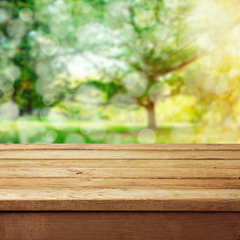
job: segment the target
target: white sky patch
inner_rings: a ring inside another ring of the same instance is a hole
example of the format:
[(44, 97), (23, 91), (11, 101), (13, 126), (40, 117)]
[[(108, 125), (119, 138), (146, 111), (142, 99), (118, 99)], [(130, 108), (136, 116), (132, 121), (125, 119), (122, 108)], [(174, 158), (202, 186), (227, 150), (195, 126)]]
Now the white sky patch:
[(71, 57), (71, 59), (68, 63), (67, 67), (69, 72), (71, 76), (79, 78), (82, 78), (87, 77), (92, 75), (96, 75), (103, 71), (111, 72), (112, 67), (116, 68), (117, 67), (123, 70), (126, 70), (127, 68), (125, 63), (117, 60), (111, 60), (101, 56), (95, 55), (91, 53), (87, 53), (89, 54), (81, 55), (76, 55), (73, 57)]
[(91, 63), (86, 60), (80, 55), (77, 55), (72, 58), (72, 60), (68, 63), (67, 67), (70, 74), (71, 75), (78, 78), (83, 78), (96, 73), (97, 72), (96, 70)]

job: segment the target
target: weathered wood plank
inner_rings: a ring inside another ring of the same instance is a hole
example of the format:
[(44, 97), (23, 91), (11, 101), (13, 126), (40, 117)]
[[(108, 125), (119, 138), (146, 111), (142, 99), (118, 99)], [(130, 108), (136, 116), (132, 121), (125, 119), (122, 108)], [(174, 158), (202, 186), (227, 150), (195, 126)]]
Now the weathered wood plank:
[(159, 151), (163, 151), (167, 150), (170, 151), (174, 150), (183, 151), (220, 151), (218, 150), (225, 151), (240, 151), (240, 144), (0, 144), (0, 151), (9, 150), (55, 150), (53, 149), (62, 150), (117, 150), (115, 151), (124, 150), (136, 150), (143, 151), (148, 150)]
[(177, 179), (198, 178), (202, 179), (206, 178), (221, 179), (240, 179), (240, 169), (217, 169), (191, 168), (191, 170), (184, 168), (134, 168), (134, 170), (131, 168), (46, 168), (13, 168), (9, 167), (7, 168), (2, 168), (0, 172), (0, 178), (28, 178), (26, 177), (35, 178), (47, 177), (56, 178), (90, 178), (121, 179)]
[(95, 161), (87, 160), (51, 160), (45, 159), (47, 160), (0, 160), (0, 168), (6, 168), (10, 167), (15, 168), (27, 168), (25, 167), (34, 168), (94, 168), (152, 168), (203, 168), (210, 169), (214, 168), (219, 169), (240, 169), (240, 160), (203, 160), (205, 161), (199, 160), (153, 160), (155, 161), (147, 160), (118, 160), (114, 159), (108, 160), (93, 160)]
[(69, 190), (65, 189), (48, 190), (36, 189), (27, 189), (23, 191), (20, 189), (0, 189), (0, 211), (229, 211), (240, 211), (240, 189), (152, 189), (133, 189), (129, 190), (119, 189), (102, 189), (85, 189), (77, 190), (73, 189)]
[(81, 150), (41, 150), (37, 151), (29, 150), (10, 150), (6, 151), (0, 151), (0, 160), (14, 160), (19, 159), (23, 160), (28, 159), (32, 160), (49, 159), (57, 160), (58, 159), (63, 159), (68, 160), (73, 159), (81, 159), (98, 160), (117, 159), (121, 160), (126, 159), (139, 159), (154, 160), (167, 159), (172, 160), (176, 159), (183, 160), (229, 160), (240, 159), (240, 151), (183, 151), (176, 150), (172, 151), (168, 150), (163, 151), (159, 151), (147, 150), (143, 151), (135, 150), (118, 150), (120, 151), (110, 150), (103, 151), (97, 150), (89, 150), (85, 151)]
[(58, 189), (61, 190), (67, 189), (68, 190), (75, 189), (73, 190), (92, 189), (122, 189), (130, 191), (133, 189), (199, 189), (240, 189), (240, 180), (214, 179), (91, 179), (59, 178), (6, 178), (0, 180), (0, 189), (16, 190), (20, 189), (24, 192), (26, 190), (36, 189), (40, 190), (50, 190), (54, 191)]
[(66, 240), (77, 240), (81, 239), (88, 240), (97, 240), (101, 239), (108, 240), (119, 239), (136, 240), (170, 240), (174, 239), (183, 240), (238, 240), (240, 235), (240, 213), (188, 213), (138, 212), (41, 212), (35, 213), (31, 212), (19, 213), (2, 213), (0, 215), (0, 239), (9, 240), (17, 239), (22, 240), (30, 239), (33, 240)]
[(240, 145), (187, 145), (174, 145), (99, 145), (0, 145), (0, 210), (7, 211), (17, 210), (34, 211), (240, 211), (240, 162)]

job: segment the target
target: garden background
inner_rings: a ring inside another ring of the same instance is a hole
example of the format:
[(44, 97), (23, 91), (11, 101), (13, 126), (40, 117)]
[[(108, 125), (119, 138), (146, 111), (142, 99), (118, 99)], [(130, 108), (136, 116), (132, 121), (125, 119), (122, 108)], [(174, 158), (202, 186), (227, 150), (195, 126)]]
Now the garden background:
[(239, 99), (240, 57), (240, 2), (233, 0), (115, 0), (12, 0), (4, 1), (0, 0), (0, 143), (236, 143), (240, 142), (240, 103)]

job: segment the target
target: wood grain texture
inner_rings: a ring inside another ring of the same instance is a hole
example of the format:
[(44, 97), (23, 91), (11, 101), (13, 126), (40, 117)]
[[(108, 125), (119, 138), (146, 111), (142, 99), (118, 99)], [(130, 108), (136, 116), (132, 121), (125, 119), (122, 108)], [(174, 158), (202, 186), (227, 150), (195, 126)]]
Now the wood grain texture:
[[(231, 160), (240, 159), (240, 151), (228, 151), (224, 150), (214, 151), (204, 151), (206, 150), (198, 151), (192, 151), (188, 150), (184, 151), (180, 150), (164, 150), (166, 151), (146, 150), (142, 151), (136, 150), (98, 150), (62, 150), (54, 149), (48, 150), (42, 149), (44, 150), (10, 150), (0, 151), (0, 160), (14, 160), (18, 159), (23, 160), (27, 159), (32, 160), (48, 159), (57, 160), (61, 159), (70, 160), (78, 159), (97, 160), (117, 159), (121, 160), (126, 159), (135, 159), (158, 160), (173, 160), (177, 159), (188, 160)], [(38, 151), (38, 154), (35, 152)]]
[(230, 211), (240, 211), (240, 193), (239, 189), (165, 189), (136, 189), (132, 188), (126, 189), (104, 189), (97, 188), (99, 189), (75, 189), (20, 189), (5, 189), (1, 190), (0, 201), (0, 209), (4, 211)]
[(0, 144), (0, 150), (4, 151), (5, 150), (57, 150), (55, 149), (62, 150), (117, 150), (115, 151), (124, 150), (138, 150), (142, 151), (147, 150), (164, 151), (168, 150), (173, 151), (171, 150), (190, 151), (217, 151), (222, 150), (229, 151), (240, 151), (239, 144)]
[(71, 189), (74, 185), (74, 190), (95, 189), (122, 189), (122, 190), (139, 189), (194, 189), (240, 189), (240, 180), (212, 179), (86, 179), (80, 179), (68, 178), (67, 180), (64, 178), (23, 178), (6, 178), (1, 180), (1, 189), (8, 189), (12, 187), (15, 190), (19, 189), (26, 190), (36, 190), (36, 185), (38, 190), (58, 190)]
[(183, 145), (179, 144), (173, 145), (145, 145), (131, 144), (127, 145), (93, 144), (59, 144), (55, 145), (41, 144), (20, 145), (2, 144), (0, 148), (0, 210), (5, 211), (180, 211), (240, 211), (240, 145), (215, 145), (211, 144), (195, 145)]
[(199, 160), (173, 160), (175, 161), (169, 160), (153, 160), (155, 161), (147, 160), (118, 160), (114, 159), (106, 160), (96, 160), (92, 161), (86, 160), (52, 160), (46, 159), (44, 160), (0, 160), (0, 168), (5, 168), (9, 167), (18, 168), (30, 167), (37, 168), (47, 168), (45, 169), (54, 168), (59, 168), (57, 167), (64, 168), (187, 168), (185, 169), (193, 168), (216, 169), (240, 169), (240, 160), (203, 160), (205, 161)]
[(182, 240), (240, 240), (240, 213), (196, 213), (192, 212), (176, 213), (171, 212), (167, 213), (157, 212), (37, 212), (1, 213), (0, 215), (0, 239), (7, 240), (25, 240), (29, 239), (34, 240), (66, 240), (77, 240), (81, 239), (86, 240), (97, 240), (101, 239), (106, 240)]
[(211, 178), (216, 179), (240, 179), (240, 169), (215, 169), (191, 168), (191, 170), (184, 168), (46, 168), (30, 168), (26, 167), (18, 168), (9, 167), (1, 169), (0, 174), (0, 178), (40, 178), (44, 177), (55, 178), (78, 178), (103, 179), (101, 178), (108, 179), (188, 179), (186, 178), (193, 179), (198, 178), (203, 179), (207, 179)]

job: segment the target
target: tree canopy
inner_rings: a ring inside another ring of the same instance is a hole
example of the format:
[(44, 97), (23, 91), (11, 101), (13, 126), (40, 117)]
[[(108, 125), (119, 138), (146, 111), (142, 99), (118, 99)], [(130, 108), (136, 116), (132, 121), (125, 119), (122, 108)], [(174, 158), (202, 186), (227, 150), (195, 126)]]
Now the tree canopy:
[[(145, 109), (149, 129), (157, 130), (157, 114), (156, 105), (169, 99), (176, 98), (180, 95), (193, 97), (196, 105), (192, 111), (194, 115), (191, 122), (204, 124), (213, 122), (213, 115), (222, 122), (227, 121), (237, 122), (239, 107), (238, 101), (239, 57), (239, 7), (237, 1), (224, 1), (212, 0), (208, 1), (166, 0), (100, 0), (82, 1), (66, 0), (11, 0), (0, 2), (0, 74), (1, 104), (12, 101), (18, 109), (20, 115), (47, 115), (50, 108), (57, 107), (63, 103), (68, 111), (75, 113), (82, 109), (94, 107), (105, 107), (112, 105), (121, 108)], [(224, 104), (228, 105), (227, 110), (222, 108)]]

